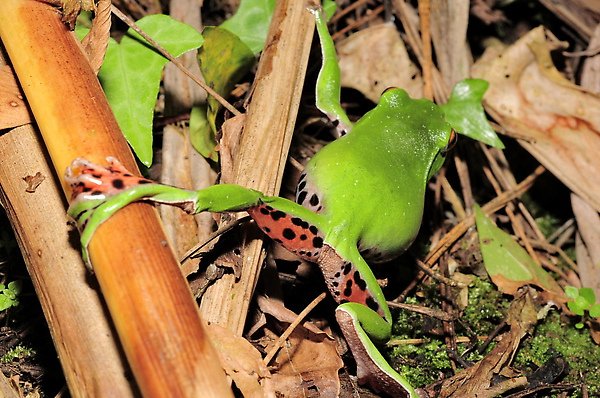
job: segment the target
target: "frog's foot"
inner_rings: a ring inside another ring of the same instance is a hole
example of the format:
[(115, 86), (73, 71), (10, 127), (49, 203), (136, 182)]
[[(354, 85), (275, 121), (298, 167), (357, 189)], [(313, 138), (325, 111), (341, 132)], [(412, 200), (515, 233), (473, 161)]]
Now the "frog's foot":
[(91, 265), (87, 248), (93, 235), (99, 226), (120, 209), (135, 201), (142, 200), (152, 200), (156, 202), (162, 202), (172, 203), (181, 207), (190, 212), (194, 210), (194, 198), (191, 192), (159, 184), (147, 179), (133, 175), (115, 158), (107, 157), (108, 166), (104, 167), (81, 158), (75, 159), (67, 170), (65, 178), (72, 188), (72, 200), (67, 213), (74, 219), (80, 232), (80, 239), (82, 251), (82, 256), (87, 266), (91, 269)]
[(357, 365), (357, 376), (360, 384), (368, 385), (377, 392), (384, 392), (392, 397), (413, 398), (420, 397), (415, 390), (406, 379), (396, 372), (387, 362), (366, 333), (361, 324), (360, 317), (364, 321), (370, 321), (364, 317), (376, 322), (386, 322), (371, 310), (372, 316), (368, 314), (369, 309), (356, 303), (347, 303), (339, 306), (336, 312), (336, 318), (354, 357)]
[(108, 167), (101, 166), (82, 158), (75, 159), (67, 169), (65, 179), (72, 189), (72, 201), (106, 199), (134, 186), (151, 183), (152, 181), (141, 177), (135, 176), (128, 170), (114, 157), (107, 157)]

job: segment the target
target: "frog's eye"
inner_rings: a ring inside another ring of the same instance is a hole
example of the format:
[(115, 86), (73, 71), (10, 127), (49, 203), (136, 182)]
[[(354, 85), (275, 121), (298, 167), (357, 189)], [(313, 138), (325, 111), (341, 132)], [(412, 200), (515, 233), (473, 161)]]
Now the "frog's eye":
[(441, 151), (441, 155), (445, 157), (448, 152), (455, 146), (458, 140), (458, 136), (453, 129), (451, 132), (448, 143), (447, 144)]

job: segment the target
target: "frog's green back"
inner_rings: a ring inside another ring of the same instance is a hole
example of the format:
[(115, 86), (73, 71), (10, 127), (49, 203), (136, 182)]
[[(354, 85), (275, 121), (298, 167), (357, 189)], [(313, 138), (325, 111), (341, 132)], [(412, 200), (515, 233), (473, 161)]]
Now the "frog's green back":
[(377, 107), (365, 115), (354, 127), (351, 133), (326, 146), (307, 164), (307, 171), (313, 183), (319, 190), (323, 206), (322, 214), (330, 221), (331, 229), (328, 234), (330, 241), (348, 240), (351, 244), (361, 243), (362, 248), (373, 247), (385, 252), (400, 252), (408, 246), (417, 234), (421, 221), (425, 188), (433, 164), (440, 168), (439, 154), (447, 145), (451, 130), (439, 108), (428, 100), (412, 100), (402, 89), (393, 89), (384, 93)]

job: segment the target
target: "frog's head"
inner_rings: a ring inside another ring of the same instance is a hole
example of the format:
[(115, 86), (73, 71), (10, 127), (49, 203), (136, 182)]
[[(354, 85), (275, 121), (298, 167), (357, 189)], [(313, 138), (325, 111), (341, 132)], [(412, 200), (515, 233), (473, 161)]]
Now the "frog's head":
[(383, 93), (377, 106), (369, 117), (371, 126), (377, 124), (377, 131), (382, 131), (385, 136), (386, 146), (391, 149), (397, 156), (407, 159), (413, 166), (417, 177), (428, 180), (439, 171), (444, 162), (446, 154), (455, 141), (456, 136), (448, 123), (442, 110), (434, 103), (425, 99), (413, 99), (401, 88), (390, 88)]

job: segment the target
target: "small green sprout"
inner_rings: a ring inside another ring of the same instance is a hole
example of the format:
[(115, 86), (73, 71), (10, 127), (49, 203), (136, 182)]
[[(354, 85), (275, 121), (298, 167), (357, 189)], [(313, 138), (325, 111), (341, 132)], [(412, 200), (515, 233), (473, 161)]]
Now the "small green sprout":
[[(591, 318), (596, 318), (600, 317), (600, 304), (596, 303), (596, 297), (593, 289), (589, 288), (578, 288), (571, 286), (565, 287), (565, 294), (573, 300), (566, 303), (570, 311), (579, 316), (584, 316), (586, 310), (587, 310)], [(584, 325), (583, 322), (579, 322), (574, 326), (578, 329), (582, 329)]]
[(21, 287), (22, 285), (21, 281), (12, 281), (6, 286), (0, 283), (0, 312), (14, 306), (18, 306), (19, 302), (18, 296), (21, 291)]
[(15, 347), (11, 348), (7, 353), (0, 357), (0, 363), (9, 363), (13, 361), (29, 357), (35, 355), (35, 351), (33, 349), (23, 346), (19, 344)]

